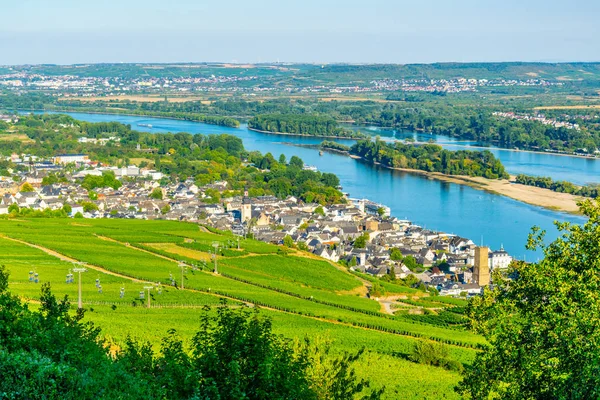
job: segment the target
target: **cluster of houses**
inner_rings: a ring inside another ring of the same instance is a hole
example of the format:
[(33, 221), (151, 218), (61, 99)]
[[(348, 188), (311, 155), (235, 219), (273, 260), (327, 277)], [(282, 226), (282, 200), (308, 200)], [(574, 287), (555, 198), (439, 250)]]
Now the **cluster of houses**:
[[(198, 187), (191, 179), (184, 182), (166, 182), (160, 172), (131, 166), (122, 168), (90, 166), (86, 155), (62, 155), (54, 158), (54, 166), (61, 168), (66, 161), (88, 166), (75, 172), (63, 171), (68, 182), (42, 185), (43, 178), (49, 171), (33, 169), (20, 173), (20, 185), (29, 184), (34, 191), (21, 191), (11, 179), (12, 190), (0, 187), (0, 214), (7, 214), (12, 204), (41, 211), (67, 209), (72, 217), (79, 213), (85, 218), (165, 219), (201, 223), (239, 235), (250, 235), (261, 241), (278, 244), (291, 240), (299, 247), (333, 262), (344, 262), (353, 269), (378, 277), (390, 275), (403, 279), (412, 274), (417, 281), (436, 288), (443, 294), (479, 293), (482, 281), (474, 271), (476, 264), (476, 245), (469, 239), (428, 229), (391, 216), (389, 208), (365, 199), (350, 199), (344, 204), (325, 206), (303, 202), (295, 197), (279, 198), (272, 196), (248, 197), (247, 193), (243, 196), (223, 198), (218, 202), (205, 193), (224, 192), (230, 188), (226, 180)], [(95, 187), (93, 196), (80, 184), (86, 175), (99, 175), (110, 170), (123, 182), (119, 189)], [(505, 250), (487, 253), (487, 269), (507, 268), (512, 259)], [(395, 258), (390, 252), (397, 248)]]

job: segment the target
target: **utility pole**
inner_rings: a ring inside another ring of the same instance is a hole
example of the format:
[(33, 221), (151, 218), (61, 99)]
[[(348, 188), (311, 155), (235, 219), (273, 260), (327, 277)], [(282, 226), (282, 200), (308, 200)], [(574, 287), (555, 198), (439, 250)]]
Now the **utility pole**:
[[(83, 267), (75, 267), (72, 271), (78, 273), (78, 308), (81, 309), (83, 308), (82, 303), (82, 284), (81, 273), (87, 271), (87, 269)], [(77, 262), (73, 264), (84, 265), (87, 263), (81, 262)]]
[(184, 289), (184, 272), (186, 265), (186, 264), (180, 261), (178, 265), (181, 269), (181, 289)]
[(214, 273), (217, 274), (218, 274), (217, 260), (217, 256), (219, 245), (219, 243), (217, 242), (213, 242), (212, 246), (215, 248), (214, 255)]
[(147, 308), (150, 308), (151, 303), (150, 292), (154, 287), (152, 286), (144, 286), (144, 288), (147, 292)]

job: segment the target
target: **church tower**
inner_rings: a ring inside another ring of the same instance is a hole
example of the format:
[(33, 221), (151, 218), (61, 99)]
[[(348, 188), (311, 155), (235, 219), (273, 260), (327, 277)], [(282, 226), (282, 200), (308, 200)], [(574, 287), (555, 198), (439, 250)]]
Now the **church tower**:
[(490, 284), (489, 259), (488, 253), (489, 249), (486, 247), (476, 247), (475, 251), (473, 275), (475, 282), (482, 286), (487, 286)]
[(244, 191), (244, 196), (242, 200), (241, 213), (241, 223), (249, 221), (252, 217), (251, 202), (249, 197), (248, 196), (248, 191), (246, 188)]

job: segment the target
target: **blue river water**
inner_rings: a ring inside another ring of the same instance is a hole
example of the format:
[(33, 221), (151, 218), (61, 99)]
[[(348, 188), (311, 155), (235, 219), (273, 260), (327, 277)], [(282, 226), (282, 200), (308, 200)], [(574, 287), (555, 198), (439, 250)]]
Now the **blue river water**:
[[(78, 113), (67, 113), (77, 119), (92, 122), (115, 121), (131, 125), (132, 129), (156, 133), (187, 132), (194, 134), (212, 134), (225, 133), (240, 136), (247, 150), (258, 150), (264, 153), (271, 152), (276, 158), (283, 153), (288, 159), (293, 155), (299, 156), (308, 164), (316, 166), (320, 171), (335, 173), (339, 178), (344, 191), (352, 197), (365, 198), (385, 204), (390, 207), (394, 216), (408, 219), (421, 226), (463, 236), (496, 249), (502, 245), (514, 257), (534, 261), (541, 256), (540, 252), (525, 251), (525, 245), (530, 228), (535, 225), (547, 231), (547, 240), (553, 240), (558, 234), (552, 222), (557, 220), (581, 223), (586, 220), (582, 217), (553, 211), (530, 205), (505, 197), (484, 192), (462, 185), (437, 181), (409, 173), (389, 170), (339, 155), (325, 152), (321, 157), (317, 150), (292, 144), (319, 144), (323, 139), (315, 138), (266, 134), (250, 131), (245, 124), (238, 128), (230, 128), (185, 121), (147, 117)], [(549, 176), (581, 183), (598, 182), (600, 161), (580, 158), (515, 151), (491, 148), (492, 152), (502, 160), (510, 174), (524, 173)], [(367, 127), (366, 132), (390, 138), (412, 137), (420, 141), (432, 139), (445, 147), (452, 149), (476, 145), (471, 142), (458, 140), (448, 137)], [(340, 139), (339, 142), (350, 145), (354, 142)]]

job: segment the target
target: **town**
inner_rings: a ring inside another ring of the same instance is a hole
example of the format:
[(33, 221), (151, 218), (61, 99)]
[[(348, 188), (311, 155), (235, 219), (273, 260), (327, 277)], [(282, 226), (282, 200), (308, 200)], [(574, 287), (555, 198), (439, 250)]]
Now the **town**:
[[(428, 229), (392, 216), (389, 208), (366, 199), (356, 199), (345, 196), (345, 203), (325, 206), (314, 203), (305, 203), (292, 196), (281, 199), (274, 196), (249, 197), (247, 190), (243, 196), (223, 197), (220, 202), (215, 202), (212, 196), (215, 192), (223, 193), (228, 190), (228, 181), (218, 181), (202, 186), (196, 185), (193, 180), (174, 181), (155, 170), (136, 166), (118, 167), (104, 165), (93, 161), (85, 154), (60, 154), (48, 160), (25, 154), (14, 154), (8, 159), (17, 167), (8, 171), (10, 176), (0, 177), (0, 215), (33, 212), (62, 211), (74, 218), (162, 219), (193, 222), (241, 236), (250, 237), (266, 242), (305, 250), (323, 258), (375, 277), (401, 279), (412, 285), (422, 285), (448, 296), (469, 296), (481, 293), (482, 287), (489, 285), (491, 270), (508, 268), (513, 258), (502, 248), (494, 251), (478, 246), (470, 239)], [(315, 169), (305, 165), (304, 169)]]

